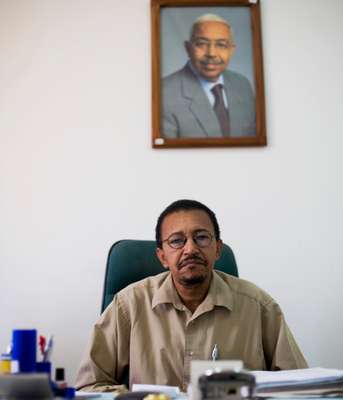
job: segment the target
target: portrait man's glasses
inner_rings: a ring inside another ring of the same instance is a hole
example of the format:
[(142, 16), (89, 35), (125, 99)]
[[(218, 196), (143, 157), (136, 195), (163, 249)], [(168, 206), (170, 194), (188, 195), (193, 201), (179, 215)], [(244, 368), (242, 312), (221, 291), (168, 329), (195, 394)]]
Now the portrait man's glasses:
[[(201, 248), (205, 248), (209, 246), (212, 242), (213, 238), (212, 234), (206, 231), (198, 231), (193, 234), (192, 237), (193, 242), (199, 247)], [(180, 249), (184, 247), (186, 243), (189, 238), (184, 235), (185, 234), (180, 233), (172, 234), (172, 235), (166, 239), (162, 241), (162, 243), (166, 242), (171, 248), (176, 249)]]
[(234, 44), (229, 41), (224, 39), (214, 40), (210, 40), (202, 38), (197, 38), (192, 40), (192, 44), (196, 47), (207, 50), (212, 46), (214, 46), (214, 48), (221, 49), (228, 49), (235, 46), (234, 45)]

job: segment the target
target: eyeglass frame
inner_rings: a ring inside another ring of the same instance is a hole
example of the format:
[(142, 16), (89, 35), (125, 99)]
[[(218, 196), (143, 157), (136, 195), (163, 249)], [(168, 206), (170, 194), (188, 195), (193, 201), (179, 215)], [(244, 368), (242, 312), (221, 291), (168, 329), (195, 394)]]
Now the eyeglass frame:
[[(202, 248), (203, 249), (208, 247), (212, 244), (213, 240), (215, 237), (215, 235), (205, 229), (201, 229), (194, 232), (191, 237), (193, 242), (198, 248)], [(182, 233), (172, 233), (168, 238), (161, 241), (162, 246), (165, 241), (171, 249), (178, 250), (183, 249), (190, 237), (188, 237)], [(199, 245), (195, 239), (194, 236), (200, 232), (206, 232), (210, 237), (210, 241), (208, 245), (204, 246)], [(180, 247), (174, 247), (168, 242), (173, 235), (177, 235), (178, 234), (184, 236), (184, 242), (182, 246)]]
[(201, 47), (207, 47), (207, 51), (213, 44), (216, 49), (223, 49), (228, 50), (232, 48), (235, 48), (236, 46), (235, 42), (231, 41), (232, 40), (220, 39), (212, 40), (201, 38), (191, 38), (190, 43), (194, 46), (198, 48)]

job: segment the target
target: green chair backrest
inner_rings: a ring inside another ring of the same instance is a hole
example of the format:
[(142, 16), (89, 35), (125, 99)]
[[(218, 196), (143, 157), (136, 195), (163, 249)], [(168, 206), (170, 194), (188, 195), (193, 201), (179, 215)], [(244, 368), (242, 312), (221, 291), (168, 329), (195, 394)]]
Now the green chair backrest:
[[(156, 256), (156, 241), (134, 240), (122, 240), (113, 244), (108, 255), (104, 285), (101, 313), (105, 309), (112, 300), (114, 295), (122, 289), (132, 283), (140, 280), (166, 271)], [(224, 244), (220, 259), (216, 261), (215, 268), (219, 270), (235, 276), (239, 276), (234, 255), (231, 249), (228, 245)]]

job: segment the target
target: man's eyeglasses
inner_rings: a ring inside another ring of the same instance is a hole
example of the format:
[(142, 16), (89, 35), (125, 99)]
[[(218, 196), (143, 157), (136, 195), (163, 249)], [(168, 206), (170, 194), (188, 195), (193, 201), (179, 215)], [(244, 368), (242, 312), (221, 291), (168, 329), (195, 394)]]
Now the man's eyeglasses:
[[(192, 237), (193, 242), (199, 247), (201, 248), (205, 248), (209, 246), (212, 242), (213, 238), (212, 234), (206, 231), (198, 231), (193, 234)], [(184, 235), (185, 234), (179, 233), (175, 233), (177, 234), (173, 234), (168, 238), (162, 241), (162, 243), (166, 242), (171, 248), (176, 249), (180, 249), (184, 247), (186, 243), (189, 238)]]
[(233, 47), (235, 47), (234, 43), (230, 41), (225, 39), (211, 40), (203, 38), (196, 38), (191, 40), (191, 42), (195, 47), (207, 50), (212, 46), (214, 46), (214, 48), (223, 50), (224, 49), (229, 49)]

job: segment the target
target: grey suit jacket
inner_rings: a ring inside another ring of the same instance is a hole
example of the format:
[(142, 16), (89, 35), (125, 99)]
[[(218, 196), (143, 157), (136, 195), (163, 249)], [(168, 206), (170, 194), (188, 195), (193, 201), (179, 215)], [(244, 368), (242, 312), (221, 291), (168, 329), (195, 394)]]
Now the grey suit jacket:
[[(168, 76), (162, 80), (162, 136), (168, 138), (193, 138), (216, 137), (223, 137), (217, 117), (208, 99), (197, 78), (187, 63), (184, 68)], [(255, 99), (249, 80), (242, 75), (228, 70), (223, 73), (224, 81), (224, 88), (228, 101), (228, 105), (230, 117), (230, 136), (235, 137), (252, 136), (256, 136), (255, 119)]]

